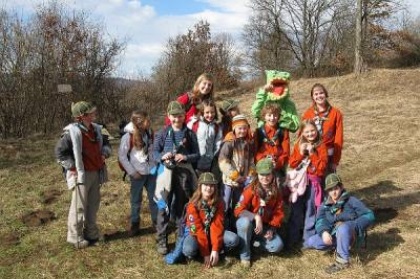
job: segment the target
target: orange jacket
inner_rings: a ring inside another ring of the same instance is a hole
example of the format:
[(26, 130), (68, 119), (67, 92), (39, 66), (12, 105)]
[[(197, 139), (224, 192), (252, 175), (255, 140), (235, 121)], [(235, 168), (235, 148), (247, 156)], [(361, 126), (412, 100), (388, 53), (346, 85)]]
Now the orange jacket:
[[(327, 167), (328, 161), (327, 147), (324, 143), (320, 143), (322, 144), (318, 145), (314, 153), (309, 156), (310, 161), (310, 165), (308, 166), (307, 173), (322, 177), (325, 173)], [(290, 168), (297, 168), (302, 161), (305, 157), (300, 153), (299, 146), (299, 141), (294, 146), (294, 148), (289, 161)]]
[(216, 251), (220, 252), (223, 246), (224, 220), (224, 203), (221, 199), (216, 205), (216, 209), (215, 214), (211, 222), (209, 235), (210, 236), (206, 235), (204, 223), (205, 219), (205, 214), (204, 210), (198, 210), (196, 206), (192, 203), (188, 203), (186, 210), (186, 223), (190, 230), (190, 234), (195, 236), (198, 243), (201, 256), (206, 256), (210, 255), (211, 251)]
[[(341, 154), (343, 145), (343, 120), (342, 113), (337, 109), (331, 106), (331, 109), (326, 118), (328, 118), (323, 122), (322, 129), (322, 142), (326, 144), (327, 149), (334, 149), (333, 158), (333, 163), (338, 165), (341, 158)], [(313, 120), (316, 115), (314, 108), (314, 104), (302, 115), (302, 120), (309, 119)], [(323, 116), (323, 113), (320, 113), (320, 116)]]
[[(270, 156), (276, 158), (276, 162), (275, 169), (278, 170), (282, 169), (287, 163), (289, 159), (290, 153), (290, 146), (289, 131), (285, 129), (282, 129), (281, 143), (279, 138), (275, 141), (275, 145), (263, 141), (261, 137), (260, 133), (257, 128), (254, 135), (256, 149), (257, 151), (255, 157), (255, 162), (257, 162), (265, 157)], [(261, 128), (264, 129), (267, 137), (271, 139), (275, 136), (277, 129), (268, 125), (265, 125)]]
[[(278, 191), (277, 197), (270, 199), (267, 203), (265, 207), (263, 216), (261, 216), (264, 224), (267, 224), (273, 227), (280, 227), (282, 220), (284, 216), (283, 205), (283, 200), (281, 191)], [(248, 186), (243, 192), (240, 199), (235, 207), (234, 212), (235, 217), (239, 218), (241, 214), (246, 211), (257, 214), (260, 206), (260, 198), (257, 193), (255, 193), (252, 186)]]

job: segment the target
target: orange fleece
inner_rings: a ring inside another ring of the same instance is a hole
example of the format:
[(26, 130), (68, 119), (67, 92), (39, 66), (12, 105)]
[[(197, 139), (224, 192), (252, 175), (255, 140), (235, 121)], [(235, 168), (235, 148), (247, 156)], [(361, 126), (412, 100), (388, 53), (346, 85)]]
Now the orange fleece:
[[(340, 162), (343, 144), (343, 120), (342, 113), (337, 109), (332, 106), (326, 120), (323, 123), (322, 131), (323, 129), (322, 138), (322, 142), (326, 144), (327, 149), (333, 148), (334, 150), (333, 158), (333, 162), (336, 166)], [(302, 115), (302, 120), (310, 119), (313, 120), (316, 115), (314, 108), (314, 104)], [(320, 113), (320, 116), (324, 116), (323, 113)]]

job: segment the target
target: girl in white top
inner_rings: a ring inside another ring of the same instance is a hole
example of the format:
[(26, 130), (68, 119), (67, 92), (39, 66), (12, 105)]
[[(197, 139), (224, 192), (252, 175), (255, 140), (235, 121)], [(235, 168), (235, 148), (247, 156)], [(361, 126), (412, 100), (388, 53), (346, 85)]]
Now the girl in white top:
[(199, 106), (200, 115), (198, 117), (194, 117), (188, 122), (187, 126), (196, 133), (199, 147), (200, 154), (200, 158), (197, 164), (197, 171), (199, 174), (203, 172), (207, 172), (211, 171), (212, 163), (214, 158), (219, 151), (222, 140), (222, 130), (216, 122), (218, 118), (216, 106), (214, 102), (209, 99), (205, 99)]
[(131, 206), (131, 224), (130, 235), (133, 236), (139, 233), (140, 217), (140, 210), (142, 202), (142, 198), (143, 186), (145, 186), (147, 192), (152, 223), (155, 227), (157, 215), (157, 206), (153, 200), (156, 184), (156, 174), (150, 172), (155, 168), (155, 163), (152, 157), (153, 133), (150, 127), (150, 120), (146, 112), (138, 111), (133, 111), (131, 118), (131, 122), (127, 124), (123, 131), (127, 132), (122, 136), (118, 154), (120, 163), (129, 176), (131, 183), (131, 196), (130, 200)]

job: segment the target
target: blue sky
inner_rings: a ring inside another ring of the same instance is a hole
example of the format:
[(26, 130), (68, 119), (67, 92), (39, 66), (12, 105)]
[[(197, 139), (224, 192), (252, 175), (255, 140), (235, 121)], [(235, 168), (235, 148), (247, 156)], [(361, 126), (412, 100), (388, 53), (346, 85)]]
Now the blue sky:
[[(108, 32), (112, 37), (127, 41), (127, 46), (116, 74), (120, 76), (136, 78), (141, 74), (148, 75), (162, 53), (169, 38), (185, 33), (201, 20), (205, 20), (210, 23), (212, 35), (220, 33), (229, 33), (234, 39), (238, 39), (251, 12), (247, 7), (248, 0), (60, 0), (71, 8), (87, 11), (90, 19), (103, 23)], [(0, 7), (17, 10), (21, 13), (32, 13), (35, 6), (48, 0), (0, 0)], [(420, 15), (420, 0), (401, 0), (408, 5), (412, 14)], [(236, 43), (236, 47), (240, 48), (239, 39)]]

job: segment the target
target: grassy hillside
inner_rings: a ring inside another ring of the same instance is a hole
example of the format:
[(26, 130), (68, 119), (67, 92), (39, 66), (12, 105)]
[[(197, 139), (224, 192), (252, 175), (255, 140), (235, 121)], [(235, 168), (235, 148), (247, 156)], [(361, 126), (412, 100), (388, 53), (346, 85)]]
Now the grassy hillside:
[[(284, 278), (326, 278), (323, 268), (333, 260), (332, 254), (314, 251), (305, 251), (297, 253), (283, 253), (278, 256), (259, 255), (250, 270), (243, 269), (238, 262), (203, 271), (201, 264), (196, 262), (167, 267), (155, 250), (154, 236), (151, 230), (146, 200), (143, 205), (142, 234), (134, 238), (127, 238), (129, 207), (129, 184), (121, 182), (121, 173), (117, 165), (116, 150), (119, 142), (115, 142), (114, 155), (109, 161), (111, 181), (102, 188), (102, 202), (98, 217), (100, 227), (107, 240), (100, 246), (78, 251), (66, 244), (66, 223), (70, 196), (66, 189), (58, 166), (54, 163), (53, 148), (56, 140), (35, 139), (0, 142), (0, 259), (0, 278), (165, 278), (209, 278), (270, 278), (280, 276)], [(339, 273), (341, 278), (417, 278), (420, 273), (420, 148), (417, 142), (420, 137), (420, 105), (419, 80), (420, 70), (373, 70), (356, 79), (353, 75), (330, 78), (297, 80), (291, 83), (291, 93), (300, 113), (311, 104), (309, 91), (314, 82), (322, 82), (328, 89), (331, 103), (344, 113), (345, 145), (339, 170), (348, 189), (374, 209), (377, 215), (377, 225), (369, 232), (367, 250), (358, 250), (352, 258), (352, 268)], [(241, 110), (247, 114), (253, 101), (255, 91), (233, 96), (241, 100)], [(36, 216), (24, 217), (30, 212), (39, 212)], [(172, 235), (169, 242), (175, 242)]]

